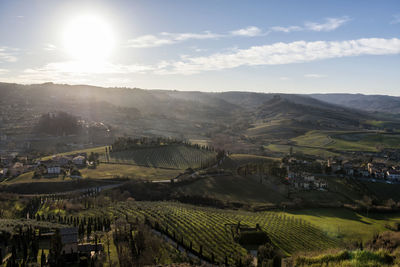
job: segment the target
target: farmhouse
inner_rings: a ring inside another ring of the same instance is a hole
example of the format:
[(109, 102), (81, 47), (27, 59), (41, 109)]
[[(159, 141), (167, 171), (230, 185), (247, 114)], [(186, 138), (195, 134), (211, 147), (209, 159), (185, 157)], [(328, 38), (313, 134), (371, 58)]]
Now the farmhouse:
[(47, 173), (50, 174), (59, 174), (61, 173), (61, 169), (60, 166), (55, 165), (47, 167)]
[(81, 155), (74, 157), (72, 160), (73, 163), (78, 166), (82, 166), (86, 165), (86, 158), (84, 156)]
[(78, 251), (78, 231), (76, 227), (72, 227), (70, 228), (62, 228), (61, 227), (60, 232), (62, 247), (62, 253), (68, 254), (77, 253)]

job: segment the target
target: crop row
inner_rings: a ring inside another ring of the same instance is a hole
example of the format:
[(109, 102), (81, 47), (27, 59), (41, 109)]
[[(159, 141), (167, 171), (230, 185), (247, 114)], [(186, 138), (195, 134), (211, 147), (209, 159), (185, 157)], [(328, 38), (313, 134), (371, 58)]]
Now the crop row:
[(112, 152), (104, 155), (102, 160), (112, 163), (121, 163), (132, 164), (151, 167), (172, 168), (176, 169), (197, 168), (209, 161), (215, 159), (215, 152), (207, 150), (190, 147), (183, 145), (168, 145), (170, 146), (148, 147), (150, 148), (132, 150), (116, 152)]
[(196, 252), (201, 252), (202, 256), (209, 259), (213, 259), (217, 262), (224, 263), (227, 257), (229, 264), (237, 263), (238, 258), (247, 254), (246, 250), (235, 241), (232, 236), (229, 225), (238, 223), (254, 227), (258, 224), (262, 230), (266, 232), (275, 246), (279, 247), (282, 251), (288, 255), (300, 251), (308, 251), (326, 249), (339, 246), (340, 244), (338, 240), (331, 238), (318, 228), (311, 224), (303, 220), (277, 212), (250, 212), (242, 211), (222, 210), (211, 208), (199, 207), (173, 202), (142, 202), (128, 201), (130, 202), (119, 203), (101, 211), (104, 214), (112, 214), (119, 219), (122, 216), (133, 222), (136, 218), (149, 220), (153, 226), (157, 225), (162, 231), (181, 243), (187, 248), (191, 247)]

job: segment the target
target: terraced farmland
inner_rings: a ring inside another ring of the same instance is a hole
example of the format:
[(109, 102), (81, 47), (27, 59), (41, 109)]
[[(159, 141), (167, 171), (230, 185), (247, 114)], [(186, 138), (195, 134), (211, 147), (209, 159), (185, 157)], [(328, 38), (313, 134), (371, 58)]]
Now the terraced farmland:
[(113, 152), (103, 156), (103, 161), (111, 163), (127, 164), (131, 164), (149, 167), (177, 169), (197, 168), (207, 162), (214, 161), (216, 154), (215, 152), (203, 149), (198, 149), (184, 145), (166, 145), (164, 146), (159, 146), (143, 148), (132, 150)]
[(257, 224), (268, 234), (273, 243), (288, 255), (298, 251), (309, 251), (317, 249), (322, 250), (340, 246), (340, 241), (327, 236), (322, 230), (301, 219), (275, 212), (262, 212), (256, 213), (252, 212), (223, 210), (193, 206), (184, 204), (167, 202), (138, 202), (130, 201), (116, 204), (106, 209), (88, 211), (88, 216), (102, 215), (126, 218), (133, 223), (137, 218), (142, 219), (146, 218), (155, 226), (173, 238), (179, 242), (183, 241), (184, 246), (189, 248), (192, 243), (192, 249), (199, 253), (201, 246), (202, 254), (205, 258), (210, 259), (214, 258), (215, 262), (224, 263), (227, 256), (229, 264), (235, 264), (240, 256), (244, 256), (248, 252), (234, 240), (228, 225), (241, 223), (253, 227)]

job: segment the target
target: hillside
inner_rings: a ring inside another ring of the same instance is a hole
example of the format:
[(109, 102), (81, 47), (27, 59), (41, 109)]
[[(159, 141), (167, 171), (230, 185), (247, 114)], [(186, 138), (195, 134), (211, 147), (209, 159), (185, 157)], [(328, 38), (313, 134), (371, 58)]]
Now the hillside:
[[(33, 85), (24, 85), (0, 83), (0, 130), (3, 136), (0, 142), (0, 150), (23, 151), (29, 150), (50, 153), (56, 153), (109, 144), (118, 136), (161, 136), (192, 140), (228, 150), (242, 153), (257, 150), (260, 146), (273, 142), (279, 142), (302, 135), (312, 130), (361, 130), (390, 128), (395, 129), (400, 128), (400, 121), (394, 116), (386, 117), (384, 122), (381, 115), (355, 109), (357, 105), (345, 101), (343, 106), (340, 97), (333, 95), (325, 95), (318, 100), (317, 95), (271, 94), (244, 92), (233, 92), (215, 93), (162, 90), (146, 90), (135, 88), (109, 88), (81, 85), (63, 85), (50, 83)], [(78, 118), (87, 130), (59, 137), (39, 134), (34, 130), (41, 117), (50, 112), (66, 112)], [(332, 96), (331, 103), (326, 99)]]

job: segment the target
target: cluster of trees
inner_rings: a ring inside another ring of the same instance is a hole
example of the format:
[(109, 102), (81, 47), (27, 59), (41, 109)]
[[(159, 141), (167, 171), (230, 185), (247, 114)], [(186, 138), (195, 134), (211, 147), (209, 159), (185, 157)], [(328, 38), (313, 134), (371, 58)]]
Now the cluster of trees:
[(170, 138), (160, 137), (153, 138), (147, 137), (136, 138), (126, 137), (118, 137), (114, 142), (111, 147), (108, 148), (108, 152), (112, 152), (129, 150), (139, 148), (145, 146), (153, 146), (168, 145), (181, 144), (193, 147), (193, 148), (209, 150), (210, 151), (215, 151), (213, 147), (209, 146), (205, 146), (197, 144), (193, 144), (187, 141)]
[(100, 231), (104, 231), (107, 232), (111, 230), (111, 222), (112, 221), (107, 218), (103, 217), (103, 218), (98, 217), (94, 218), (90, 217), (86, 220), (85, 216), (84, 218), (80, 220), (79, 225), (78, 223), (79, 217), (74, 225), (74, 226), (78, 225), (78, 234), (81, 240), (82, 239), (83, 239), (86, 232), (86, 236), (88, 240), (90, 239), (92, 232)]
[[(11, 257), (9, 257), (5, 266), (26, 266), (30, 263), (36, 263), (39, 250), (39, 238), (36, 234), (35, 229), (30, 226), (28, 227), (24, 227), (20, 226), (17, 230), (15, 234), (5, 233), (0, 234), (0, 243), (5, 249), (9, 248), (11, 253)], [(0, 262), (3, 261), (2, 257), (3, 253), (0, 246)]]
[(167, 244), (159, 237), (154, 234), (149, 226), (138, 220), (128, 223), (124, 218), (120, 218), (115, 225), (115, 231), (113, 235), (114, 244), (116, 245), (119, 261), (122, 265), (120, 266), (150, 266), (164, 264), (172, 262), (176, 263), (183, 262), (190, 262), (190, 259), (185, 254), (181, 254), (171, 246)]
[(78, 134), (81, 128), (81, 127), (78, 121), (78, 118), (72, 115), (65, 112), (59, 112), (55, 113), (49, 113), (43, 114), (40, 118), (38, 123), (36, 126), (36, 132), (52, 135), (60, 136), (74, 134)]
[(63, 216), (48, 215), (46, 216), (42, 214), (41, 216), (37, 214), (36, 219), (37, 221), (41, 221), (56, 222), (60, 224), (65, 224), (72, 225), (78, 228), (78, 234), (80, 239), (84, 239), (86, 233), (86, 239), (90, 239), (92, 233), (98, 231), (110, 231), (111, 227), (111, 220), (105, 217), (85, 217)]

